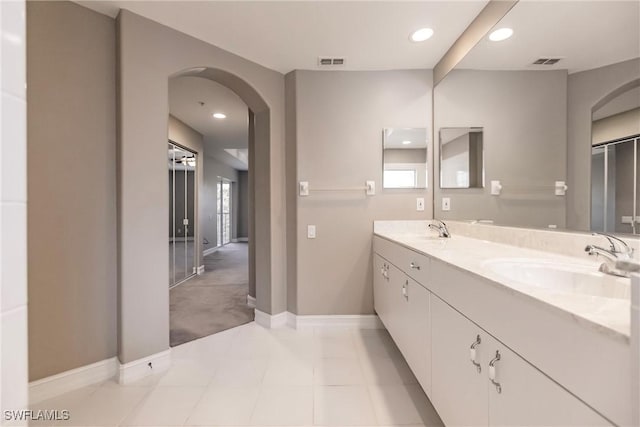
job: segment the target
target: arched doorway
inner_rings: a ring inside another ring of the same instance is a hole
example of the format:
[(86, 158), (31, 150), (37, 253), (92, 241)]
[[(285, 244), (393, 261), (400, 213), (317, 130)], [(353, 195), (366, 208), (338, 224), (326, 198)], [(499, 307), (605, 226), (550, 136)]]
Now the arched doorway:
[[(254, 321), (255, 293), (255, 271), (252, 263), (248, 262), (249, 246), (254, 260), (255, 247), (249, 231), (255, 221), (249, 219), (249, 195), (249, 182), (253, 180), (253, 169), (249, 163), (249, 115), (251, 111), (246, 103), (232, 90), (194, 70), (172, 76), (169, 80), (169, 195), (169, 249), (170, 275), (169, 297), (170, 343), (172, 347)], [(195, 246), (202, 261), (196, 267), (189, 257), (189, 250)], [(191, 148), (186, 153), (198, 153), (190, 165), (182, 147)], [(193, 202), (196, 203), (197, 218), (192, 217), (190, 209), (182, 209), (185, 204), (192, 210)], [(197, 174), (197, 190), (193, 192), (194, 180), (183, 180), (184, 175), (190, 178)], [(189, 267), (186, 279), (183, 267), (186, 263)], [(249, 268), (254, 276), (249, 281)], [(185, 235), (184, 230), (189, 230), (193, 234)]]
[[(216, 81), (234, 91), (249, 107), (251, 114), (253, 149), (252, 210), (261, 214), (253, 219), (252, 239), (256, 256), (251, 260), (257, 310), (272, 315), (286, 311), (286, 285), (284, 143), (284, 76), (211, 45), (168, 28), (123, 9), (117, 19), (118, 35), (118, 271), (119, 309), (118, 317), (119, 343), (118, 357), (123, 364), (143, 373), (151, 360), (168, 360), (169, 339), (168, 250), (166, 243), (169, 201), (166, 185), (168, 94), (168, 78), (180, 75), (196, 75)], [(120, 379), (125, 382), (129, 379), (126, 368)]]

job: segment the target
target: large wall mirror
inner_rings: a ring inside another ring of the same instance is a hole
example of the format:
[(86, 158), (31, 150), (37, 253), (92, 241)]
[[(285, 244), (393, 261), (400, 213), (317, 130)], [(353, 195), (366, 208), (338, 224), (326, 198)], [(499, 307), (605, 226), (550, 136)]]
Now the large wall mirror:
[(387, 189), (410, 188), (422, 189), (427, 187), (427, 128), (384, 128), (383, 133), (383, 188)]
[[(442, 142), (434, 146), (436, 160), (434, 175), (443, 178), (434, 190), (434, 215), (437, 219), (484, 220), (503, 225), (636, 234), (640, 233), (640, 82), (640, 1), (519, 1), (502, 19), (456, 66), (434, 89), (434, 127)], [(458, 190), (465, 185), (464, 173), (449, 167), (447, 148), (441, 135), (459, 126), (481, 126), (485, 187)], [(442, 198), (449, 198), (449, 211), (442, 210)]]

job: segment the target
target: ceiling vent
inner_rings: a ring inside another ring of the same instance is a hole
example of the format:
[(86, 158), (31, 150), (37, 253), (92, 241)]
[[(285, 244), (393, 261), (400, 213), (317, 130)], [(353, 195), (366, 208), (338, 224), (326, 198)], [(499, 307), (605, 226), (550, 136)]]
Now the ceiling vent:
[(337, 67), (344, 66), (345, 64), (345, 58), (339, 57), (318, 57), (318, 66), (322, 68), (327, 67)]
[(553, 65), (559, 62), (562, 58), (540, 58), (533, 62), (533, 65)]

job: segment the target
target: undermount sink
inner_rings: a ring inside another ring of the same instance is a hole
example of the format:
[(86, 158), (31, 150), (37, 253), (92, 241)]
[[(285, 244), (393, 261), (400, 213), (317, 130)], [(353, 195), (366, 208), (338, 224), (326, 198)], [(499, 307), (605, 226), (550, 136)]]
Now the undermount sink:
[(484, 266), (504, 278), (535, 287), (554, 291), (607, 298), (624, 299), (630, 299), (630, 280), (605, 274), (598, 271), (593, 266), (580, 264), (570, 264), (551, 261), (532, 259), (498, 259), (485, 262)]

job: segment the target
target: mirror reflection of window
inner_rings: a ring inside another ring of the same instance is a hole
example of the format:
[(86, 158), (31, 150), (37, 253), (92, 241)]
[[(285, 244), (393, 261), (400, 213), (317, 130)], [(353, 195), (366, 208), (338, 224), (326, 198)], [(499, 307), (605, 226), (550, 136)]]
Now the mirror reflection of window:
[(440, 187), (449, 189), (462, 188), (484, 188), (483, 151), (483, 128), (461, 127), (459, 128), (440, 128), (440, 170), (441, 178)]
[(384, 171), (384, 177), (385, 188), (416, 188), (417, 183), (416, 180), (416, 170), (390, 170), (388, 169)]
[(387, 189), (414, 188), (420, 189), (427, 188), (427, 128), (384, 128), (383, 133), (383, 188)]

